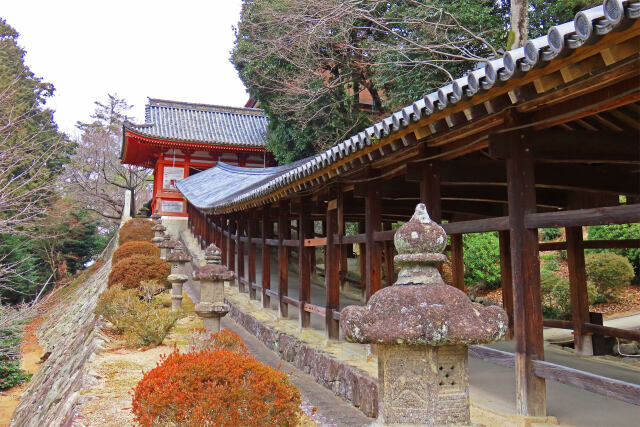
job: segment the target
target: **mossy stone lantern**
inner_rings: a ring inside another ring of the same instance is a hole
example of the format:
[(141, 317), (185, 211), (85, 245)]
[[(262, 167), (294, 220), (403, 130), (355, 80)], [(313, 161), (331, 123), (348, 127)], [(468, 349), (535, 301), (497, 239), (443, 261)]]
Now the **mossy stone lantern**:
[(203, 318), (203, 326), (209, 332), (220, 332), (220, 318), (224, 316), (228, 313), (229, 307), (224, 301), (224, 282), (233, 279), (234, 273), (228, 270), (223, 266), (218, 264), (206, 264), (198, 269), (194, 274), (193, 278), (200, 281), (200, 301), (195, 307), (195, 311), (197, 315)]
[(412, 218), (397, 230), (394, 241), (398, 254), (394, 259), (401, 267), (396, 283), (375, 293), (365, 307), (349, 306), (341, 311), (340, 321), (344, 336), (350, 342), (377, 344), (378, 354), (378, 383), (379, 425), (470, 425), (468, 374), (468, 345), (490, 343), (502, 338), (507, 328), (507, 316), (499, 306), (486, 307), (472, 302), (463, 291), (444, 283), (436, 267), (447, 259), (443, 253), (448, 239), (443, 229), (430, 219), (424, 204), (419, 204)]
[(212, 243), (206, 248), (204, 253), (204, 257), (206, 261), (206, 264), (216, 264), (220, 265), (221, 263), (221, 252), (219, 248), (214, 244)]
[(167, 235), (165, 235), (163, 239), (163, 241), (159, 242), (157, 245), (161, 250), (160, 258), (166, 260), (167, 255), (173, 250), (177, 244), (177, 242), (173, 240)]
[(183, 246), (177, 244), (172, 253), (167, 254), (166, 261), (171, 262), (171, 273), (168, 277), (168, 280), (171, 284), (172, 311), (178, 311), (182, 310), (182, 294), (183, 284), (188, 280), (188, 276), (186, 275), (185, 264), (191, 261), (191, 257), (183, 251)]
[(152, 230), (153, 230), (155, 234), (151, 241), (155, 244), (157, 245), (161, 242), (164, 241), (164, 236), (165, 236), (164, 232), (166, 231), (166, 227), (165, 227), (159, 223), (152, 226)]

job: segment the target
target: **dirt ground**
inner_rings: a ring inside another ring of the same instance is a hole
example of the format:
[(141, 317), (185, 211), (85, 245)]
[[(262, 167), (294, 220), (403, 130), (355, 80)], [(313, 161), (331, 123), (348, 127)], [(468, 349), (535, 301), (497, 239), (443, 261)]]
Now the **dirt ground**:
[[(28, 383), (23, 384), (0, 392), (0, 427), (9, 426), (13, 414), (18, 404), (20, 396), (27, 387)], [(26, 371), (33, 374), (40, 368), (40, 360), (44, 350), (37, 343), (27, 343), (21, 347), (21, 353), (22, 357), (21, 364), (21, 368)]]

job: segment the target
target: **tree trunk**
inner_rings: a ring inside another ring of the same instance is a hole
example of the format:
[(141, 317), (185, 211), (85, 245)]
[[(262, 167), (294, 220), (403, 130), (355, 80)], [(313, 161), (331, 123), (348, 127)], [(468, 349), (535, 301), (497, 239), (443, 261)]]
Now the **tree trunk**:
[(135, 188), (131, 188), (130, 191), (130, 214), (131, 218), (135, 218), (136, 214), (135, 195)]
[(511, 0), (510, 15), (511, 34), (509, 36), (509, 41), (513, 41), (507, 48), (512, 49), (524, 46), (527, 40), (528, 28), (528, 8), (529, 4), (528, 0)]

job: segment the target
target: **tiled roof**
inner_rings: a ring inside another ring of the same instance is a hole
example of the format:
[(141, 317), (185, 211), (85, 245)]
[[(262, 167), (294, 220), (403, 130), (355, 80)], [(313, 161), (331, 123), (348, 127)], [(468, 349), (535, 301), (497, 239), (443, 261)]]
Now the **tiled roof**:
[(552, 27), (547, 35), (530, 40), (523, 47), (507, 51), (502, 58), (487, 60), (484, 67), (474, 70), (416, 101), (363, 131), (321, 153), (303, 160), (301, 164), (258, 185), (253, 186), (212, 204), (209, 208), (214, 211), (229, 209), (236, 205), (253, 201), (268, 196), (298, 180), (306, 178), (344, 158), (356, 153), (420, 120), (453, 106), (463, 99), (471, 99), (477, 94), (482, 93), (515, 77), (521, 77), (533, 69), (543, 67), (551, 60), (566, 56), (582, 46), (592, 44), (608, 33), (624, 30), (640, 16), (640, 3), (628, 0), (605, 0), (602, 5), (579, 12), (573, 21)]
[(140, 125), (127, 122), (125, 128), (152, 138), (202, 143), (260, 147), (265, 147), (265, 137), (268, 121), (262, 110), (254, 108), (242, 108), (180, 102), (155, 99), (150, 98), (145, 110), (145, 123)]

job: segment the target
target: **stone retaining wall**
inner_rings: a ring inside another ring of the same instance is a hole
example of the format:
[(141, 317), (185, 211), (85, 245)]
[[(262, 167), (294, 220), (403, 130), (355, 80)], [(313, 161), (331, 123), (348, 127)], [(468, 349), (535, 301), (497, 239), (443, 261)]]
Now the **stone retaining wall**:
[(363, 370), (339, 361), (324, 351), (314, 348), (291, 335), (278, 331), (259, 322), (256, 318), (239, 310), (231, 301), (226, 300), (231, 309), (228, 314), (233, 320), (255, 336), (270, 349), (278, 354), (284, 360), (292, 364), (314, 378), (316, 382), (331, 390), (337, 395), (348, 401), (369, 417), (376, 418), (378, 409), (377, 394), (377, 378), (373, 378)]
[(105, 261), (104, 265), (67, 295), (51, 309), (48, 317), (37, 333), (39, 343), (49, 355), (32, 378), (21, 398), (12, 419), (11, 426), (69, 426), (73, 424), (74, 410), (81, 401), (80, 390), (89, 387), (93, 380), (87, 373), (86, 364), (99, 349), (103, 341), (100, 335), (97, 319), (93, 312), (96, 305), (98, 296), (107, 286), (107, 279), (111, 266), (111, 256), (117, 244), (117, 233), (101, 256)]

